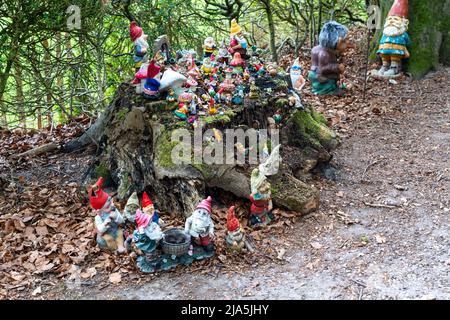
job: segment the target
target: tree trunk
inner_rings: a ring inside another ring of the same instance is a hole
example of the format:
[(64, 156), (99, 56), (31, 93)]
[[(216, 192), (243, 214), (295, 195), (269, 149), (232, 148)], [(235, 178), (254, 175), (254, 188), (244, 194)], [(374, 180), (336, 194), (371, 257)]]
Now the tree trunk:
[[(89, 171), (93, 173), (88, 179), (94, 179), (99, 175), (109, 179), (117, 187), (119, 199), (125, 199), (134, 191), (140, 192), (147, 190), (161, 211), (190, 214), (199, 200), (207, 194), (220, 190), (228, 192), (239, 198), (247, 198), (250, 193), (250, 174), (255, 165), (242, 165), (174, 164), (171, 155), (174, 147), (178, 144), (171, 139), (173, 130), (180, 128), (180, 122), (174, 119), (172, 106), (165, 101), (149, 101), (136, 94), (132, 86), (124, 83), (118, 88), (114, 100), (105, 112), (83, 136), (66, 144), (62, 149), (67, 152), (82, 148), (94, 143), (99, 146), (97, 161)], [(260, 89), (272, 88), (274, 92), (283, 92), (278, 95), (261, 92), (261, 100), (251, 100), (246, 98), (243, 106), (234, 106), (224, 115), (204, 118), (205, 124), (202, 130), (216, 128), (222, 132), (226, 129), (238, 128), (249, 129), (258, 121), (261, 129), (267, 128), (267, 118), (272, 116), (277, 110), (282, 110), (283, 120), (280, 135), (283, 163), (278, 174), (270, 178), (274, 202), (276, 206), (301, 213), (307, 213), (318, 208), (319, 197), (318, 191), (301, 180), (319, 164), (328, 162), (331, 158), (330, 151), (338, 145), (338, 140), (333, 131), (328, 128), (324, 118), (311, 109), (299, 110), (288, 106), (287, 94), (288, 86), (283, 79), (266, 77), (255, 81)], [(183, 126), (192, 132), (191, 126)], [(226, 135), (222, 140), (226, 146)]]
[[(440, 62), (450, 65), (450, 44), (449, 40), (450, 26), (450, 0), (436, 0), (420, 1), (409, 1), (409, 34), (411, 38), (412, 44), (409, 49), (411, 56), (409, 61), (405, 61), (405, 70), (411, 73), (415, 79), (421, 78), (428, 72), (437, 68)], [(376, 53), (379, 41), (382, 35), (384, 22), (387, 14), (392, 6), (393, 0), (380, 0), (382, 19), (381, 27), (375, 34), (373, 45), (373, 50), (371, 56), (372, 60), (376, 59)]]
[(19, 117), (19, 123), (22, 127), (22, 128), (26, 129), (26, 116), (24, 103), (23, 82), (22, 78), (23, 74), (22, 73), (22, 69), (19, 63), (15, 63), (15, 71), (16, 91), (16, 95), (17, 109)]

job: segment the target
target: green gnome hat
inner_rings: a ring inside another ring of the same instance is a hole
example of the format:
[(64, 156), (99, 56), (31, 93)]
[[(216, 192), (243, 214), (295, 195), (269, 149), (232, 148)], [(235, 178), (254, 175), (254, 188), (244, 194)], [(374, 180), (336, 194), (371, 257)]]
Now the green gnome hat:
[(139, 200), (136, 192), (134, 192), (130, 197), (127, 202), (126, 207), (130, 206), (131, 205), (137, 205), (135, 206), (140, 207)]

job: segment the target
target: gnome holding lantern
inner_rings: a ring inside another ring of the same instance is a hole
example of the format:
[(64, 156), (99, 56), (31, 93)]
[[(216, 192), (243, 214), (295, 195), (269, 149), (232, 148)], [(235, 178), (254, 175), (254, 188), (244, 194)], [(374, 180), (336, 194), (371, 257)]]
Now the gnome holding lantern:
[(152, 215), (145, 213), (138, 209), (136, 213), (135, 220), (137, 228), (133, 233), (132, 239), (137, 249), (138, 249), (148, 257), (152, 257), (154, 254), (156, 249), (159, 242), (163, 237), (163, 233), (158, 223), (152, 220)]
[(191, 236), (193, 241), (195, 245), (201, 246), (208, 252), (212, 252), (214, 249), (213, 239), (214, 235), (214, 224), (211, 218), (211, 213), (212, 199), (213, 198), (209, 197), (201, 202), (196, 208), (191, 216), (186, 220), (185, 227), (185, 232)]
[(319, 45), (313, 48), (311, 53), (312, 59), (311, 68), (308, 77), (312, 85), (312, 91), (314, 94), (321, 95), (330, 94), (339, 95), (343, 94), (343, 88), (338, 87), (338, 83), (341, 75), (344, 71), (345, 67), (343, 64), (338, 64), (337, 57), (345, 52), (349, 48), (354, 46), (347, 40), (348, 29), (335, 21), (328, 21), (323, 27), (319, 36)]
[(395, 0), (386, 20), (384, 27), (383, 34), (381, 38), (379, 48), (377, 52), (381, 57), (382, 61), (382, 68), (378, 71), (377, 75), (384, 77), (394, 77), (399, 76), (400, 72), (402, 58), (403, 59), (409, 58), (410, 55), (407, 48), (410, 44), (410, 39), (407, 32), (409, 23), (408, 16), (408, 0)]
[(235, 215), (235, 207), (233, 206), (229, 208), (227, 215), (227, 228), (228, 232), (227, 234), (226, 241), (228, 248), (232, 251), (240, 251), (244, 248), (245, 244), (245, 236), (243, 232), (242, 228), (238, 220)]
[(134, 52), (133, 59), (135, 63), (136, 73), (144, 62), (145, 64), (148, 60), (148, 51), (149, 45), (147, 41), (148, 35), (144, 34), (142, 28), (137, 25), (135, 21), (132, 21), (130, 25), (130, 35), (131, 39), (134, 44)]
[(231, 55), (234, 55), (237, 51), (243, 59), (247, 60), (249, 57), (247, 54), (247, 42), (242, 33), (242, 29), (237, 22), (235, 18), (231, 21), (230, 38), (230, 43), (228, 51)]
[(96, 241), (100, 248), (119, 252), (117, 253), (122, 253), (126, 252), (124, 245), (123, 231), (119, 226), (125, 222), (120, 212), (115, 207), (111, 197), (107, 193), (102, 190), (103, 178), (100, 177), (95, 185), (89, 187), (88, 191), (90, 203), (93, 209), (96, 210), (95, 224), (97, 231), (97, 237)]

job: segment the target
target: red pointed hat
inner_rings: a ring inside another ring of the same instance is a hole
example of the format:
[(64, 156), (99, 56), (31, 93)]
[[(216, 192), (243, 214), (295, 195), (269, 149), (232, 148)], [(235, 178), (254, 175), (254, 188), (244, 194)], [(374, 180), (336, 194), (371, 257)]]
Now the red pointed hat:
[(147, 78), (153, 78), (160, 72), (161, 68), (155, 64), (155, 60), (152, 60), (149, 65), (148, 68), (147, 74)]
[(133, 42), (139, 38), (143, 33), (143, 31), (141, 27), (137, 26), (137, 23), (134, 21), (132, 21), (130, 25), (130, 35), (131, 39)]
[(200, 202), (198, 206), (197, 205), (196, 210), (199, 209), (203, 209), (207, 210), (211, 215), (212, 198), (209, 196), (208, 198)]
[(143, 227), (145, 228), (149, 224), (151, 220), (150, 216), (144, 213), (140, 210), (138, 209), (136, 212), (135, 218), (135, 222), (136, 222), (138, 228)]
[(389, 16), (399, 16), (404, 18), (408, 18), (408, 0), (395, 0), (388, 15)]
[(233, 206), (229, 208), (227, 216), (227, 225), (228, 231), (232, 232), (235, 231), (240, 228), (240, 225), (238, 220), (235, 216), (235, 207)]
[(142, 203), (142, 207), (145, 208), (149, 206), (153, 205), (153, 203), (150, 199), (147, 193), (145, 191), (143, 194)]
[(107, 193), (102, 190), (103, 179), (101, 176), (95, 184), (98, 188), (99, 189), (95, 192), (95, 196), (92, 187), (89, 190), (89, 197), (90, 203), (92, 207), (93, 208), (97, 210), (102, 209), (109, 197)]

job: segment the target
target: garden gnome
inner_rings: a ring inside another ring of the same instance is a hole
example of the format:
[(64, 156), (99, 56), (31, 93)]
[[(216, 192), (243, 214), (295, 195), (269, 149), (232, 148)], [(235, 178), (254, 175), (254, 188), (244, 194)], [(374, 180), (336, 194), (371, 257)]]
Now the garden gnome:
[(210, 58), (213, 54), (216, 49), (216, 45), (214, 39), (211, 37), (207, 37), (204, 41), (203, 50), (204, 48), (204, 58)]
[(187, 220), (185, 224), (185, 232), (190, 235), (191, 235), (193, 242), (197, 245), (204, 247), (206, 251), (213, 251), (214, 249), (213, 239), (214, 235), (214, 224), (211, 218), (211, 212), (212, 199), (213, 198), (209, 197), (201, 202), (196, 208), (191, 216)]
[(136, 191), (130, 197), (127, 202), (125, 206), (124, 214), (126, 219), (127, 220), (132, 223), (134, 223), (135, 219), (136, 211), (140, 208), (139, 201)]
[(298, 57), (294, 62), (290, 70), (290, 76), (292, 84), (293, 89), (298, 93), (300, 94), (301, 89), (303, 88), (306, 82), (302, 74), (302, 69)]
[(251, 175), (251, 194), (249, 198), (252, 203), (250, 211), (251, 212), (250, 221), (250, 225), (254, 227), (262, 225), (266, 225), (276, 218), (274, 216), (271, 212), (273, 208), (271, 192), (271, 186), (266, 177), (277, 173), (281, 159), (279, 153), (280, 145), (277, 145), (272, 151), (272, 152), (265, 162), (261, 164), (258, 168), (254, 169)]
[(247, 42), (242, 33), (242, 29), (237, 22), (235, 18), (231, 21), (230, 36), (230, 45), (228, 50), (231, 55), (233, 55), (237, 52), (240, 54), (243, 59), (248, 59), (247, 52)]
[(407, 32), (409, 23), (408, 16), (408, 0), (395, 0), (386, 20), (384, 27), (383, 34), (381, 38), (379, 48), (377, 52), (381, 57), (383, 63), (382, 67), (378, 72), (378, 76), (391, 77), (398, 76), (400, 72), (401, 60), (404, 59), (409, 58), (410, 55), (407, 48), (410, 44), (410, 39)]
[(339, 95), (343, 93), (342, 88), (338, 88), (338, 82), (345, 68), (343, 64), (338, 64), (337, 59), (337, 55), (344, 53), (346, 49), (354, 46), (347, 40), (348, 29), (344, 26), (334, 21), (330, 21), (324, 25), (319, 36), (319, 45), (313, 48), (311, 53), (312, 57), (312, 65), (308, 77), (312, 85), (312, 92), (317, 95), (332, 94)]
[(101, 176), (95, 185), (89, 187), (88, 191), (90, 203), (93, 209), (96, 210), (95, 224), (97, 231), (97, 242), (100, 248), (118, 252), (123, 254), (126, 250), (124, 246), (123, 230), (119, 226), (125, 222), (120, 212), (115, 207), (111, 197), (107, 193), (102, 190), (103, 179)]
[(229, 208), (227, 215), (227, 228), (228, 232), (227, 233), (226, 242), (230, 250), (235, 251), (240, 251), (244, 248), (245, 244), (245, 236), (238, 220), (235, 216), (235, 207), (233, 206)]
[(159, 98), (160, 94), (159, 93), (159, 89), (161, 84), (157, 76), (160, 74), (160, 67), (156, 65), (156, 64), (155, 60), (152, 60), (148, 66), (147, 77), (146, 81), (145, 81), (143, 93), (144, 93), (144, 97), (150, 99), (155, 99)]
[(159, 217), (158, 213), (155, 209), (153, 203), (146, 192), (144, 191), (142, 199), (142, 207), (143, 212), (151, 217), (153, 222), (154, 222), (161, 225), (162, 221)]
[(133, 59), (135, 63), (136, 72), (138, 71), (142, 64), (148, 61), (148, 51), (149, 45), (147, 41), (148, 35), (144, 34), (142, 28), (138, 26), (135, 21), (132, 21), (130, 25), (130, 35), (131, 39), (134, 44), (134, 52)]
[(157, 247), (159, 241), (163, 238), (163, 234), (161, 228), (156, 222), (152, 221), (152, 217), (138, 209), (135, 217), (137, 229), (133, 232), (132, 239), (138, 249), (148, 256), (154, 254)]
[(222, 40), (221, 45), (218, 52), (217, 62), (221, 64), (227, 65), (229, 63), (230, 55), (226, 46), (224, 40)]

